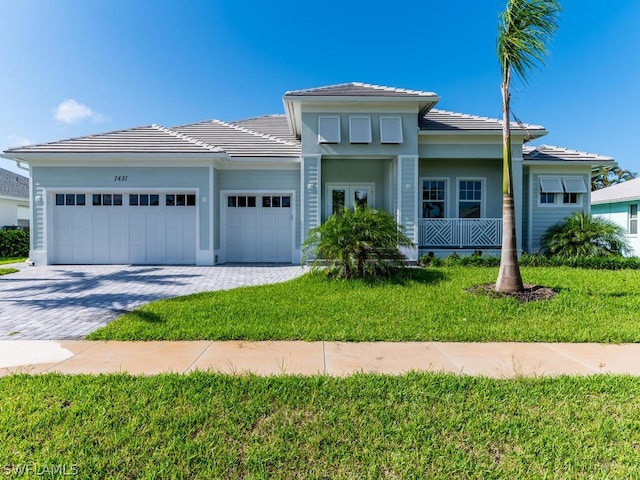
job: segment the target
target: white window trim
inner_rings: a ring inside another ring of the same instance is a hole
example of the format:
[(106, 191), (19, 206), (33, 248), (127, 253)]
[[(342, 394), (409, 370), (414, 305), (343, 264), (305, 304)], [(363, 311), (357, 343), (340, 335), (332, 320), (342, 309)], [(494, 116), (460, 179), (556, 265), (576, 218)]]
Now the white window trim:
[(346, 190), (345, 197), (350, 201), (344, 206), (347, 208), (353, 208), (350, 191), (353, 189), (364, 188), (370, 188), (370, 198), (368, 198), (368, 206), (375, 207), (375, 183), (371, 182), (333, 182), (325, 184), (325, 206), (324, 217), (327, 218), (331, 215), (332, 209), (332, 199), (331, 190), (333, 189), (342, 188)]
[[(350, 143), (355, 144), (367, 144), (372, 142), (372, 138), (371, 117), (367, 115), (349, 115), (349, 129)], [(354, 139), (353, 120), (367, 120), (368, 131), (365, 139)]]
[[(379, 122), (380, 124), (380, 142), (383, 144), (399, 144), (403, 143), (403, 134), (402, 117), (398, 116), (380, 116)], [(383, 127), (383, 120), (394, 120), (398, 122), (399, 132), (399, 138), (393, 139), (385, 139), (385, 130)]]
[(449, 177), (420, 177), (419, 182), (420, 187), (419, 190), (420, 199), (419, 204), (419, 219), (425, 219), (425, 217), (422, 217), (423, 205), (424, 202), (423, 197), (424, 188), (423, 183), (425, 181), (444, 181), (445, 185), (445, 193), (444, 206), (445, 218), (451, 218), (450, 206), (449, 195)]
[(455, 218), (459, 218), (460, 190), (460, 181), (481, 181), (481, 201), (480, 199), (481, 209), (480, 218), (486, 218), (486, 177), (456, 177), (456, 199)]
[[(638, 235), (639, 227), (640, 226), (638, 220), (639, 220), (640, 208), (638, 208), (638, 204), (629, 204), (627, 211), (627, 236), (635, 239)], [(631, 213), (631, 209), (634, 205), (636, 208), (635, 223), (636, 221), (636, 233), (631, 233), (631, 224), (632, 218)]]
[[(318, 144), (336, 144), (341, 142), (341, 133), (340, 116), (336, 115), (319, 115), (318, 118)], [(329, 139), (325, 138), (322, 134), (321, 125), (321, 120), (333, 120), (337, 122), (337, 138)]]

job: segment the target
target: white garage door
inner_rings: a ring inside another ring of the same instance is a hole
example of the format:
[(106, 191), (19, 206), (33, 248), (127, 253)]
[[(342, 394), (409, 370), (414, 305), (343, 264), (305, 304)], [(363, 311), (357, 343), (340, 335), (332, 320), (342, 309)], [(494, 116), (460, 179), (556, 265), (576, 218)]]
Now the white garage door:
[(228, 194), (225, 199), (225, 222), (224, 226), (225, 250), (226, 262), (292, 262), (293, 232), (293, 222), (292, 199), (290, 194)]
[(128, 193), (59, 193), (54, 195), (52, 230), (53, 263), (62, 264), (194, 264), (196, 245), (196, 195), (192, 193), (166, 193), (132, 192)]

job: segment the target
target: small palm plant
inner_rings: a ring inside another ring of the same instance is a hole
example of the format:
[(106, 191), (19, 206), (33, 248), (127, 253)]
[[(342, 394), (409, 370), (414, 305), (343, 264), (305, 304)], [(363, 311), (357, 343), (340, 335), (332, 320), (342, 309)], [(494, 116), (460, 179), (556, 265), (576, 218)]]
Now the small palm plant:
[(615, 255), (622, 255), (630, 252), (630, 247), (624, 235), (624, 229), (618, 225), (606, 219), (592, 216), (583, 212), (576, 212), (570, 217), (549, 228), (541, 238), (542, 248), (546, 255), (564, 258), (586, 257)]
[(356, 207), (352, 209), (346, 209), (335, 215), (330, 216), (324, 223), (310, 231), (308, 238), (303, 245), (304, 252), (303, 263), (313, 257), (312, 266), (316, 268), (327, 267), (327, 272), (340, 278), (362, 278), (368, 276), (389, 276), (399, 267), (405, 265), (405, 260), (398, 247), (414, 247), (413, 243), (406, 235), (403, 229), (389, 212), (368, 207)]

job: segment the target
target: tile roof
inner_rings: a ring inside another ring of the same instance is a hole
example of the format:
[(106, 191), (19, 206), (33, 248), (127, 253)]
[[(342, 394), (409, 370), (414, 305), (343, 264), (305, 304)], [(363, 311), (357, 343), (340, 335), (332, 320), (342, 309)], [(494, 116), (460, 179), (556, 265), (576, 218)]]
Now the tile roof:
[(230, 122), (229, 123), (246, 128), (252, 131), (273, 136), (283, 140), (294, 142), (300, 142), (291, 132), (286, 115), (282, 114), (274, 114), (272, 115), (267, 115)]
[(224, 151), (219, 148), (175, 131), (155, 124), (145, 126), (52, 142), (9, 149), (5, 153), (179, 153), (198, 154)]
[[(216, 120), (202, 122), (175, 127), (171, 129), (213, 145), (220, 147), (232, 157), (299, 157), (301, 150), (300, 142), (296, 140), (290, 140), (279, 138), (271, 134), (257, 132), (238, 124), (230, 123)], [(268, 124), (268, 121), (263, 121), (263, 126)]]
[(596, 164), (605, 163), (614, 163), (613, 158), (607, 156), (578, 151), (560, 147), (544, 145), (536, 146), (525, 145), (523, 148), (523, 157), (525, 161), (576, 161), (591, 162)]
[[(422, 131), (457, 131), (466, 130), (489, 131), (502, 131), (502, 120), (494, 118), (473, 115), (460, 113), (437, 109), (434, 108), (424, 115), (419, 118), (419, 129)], [(514, 122), (511, 125), (512, 130), (520, 130), (524, 128), (525, 132), (529, 132), (534, 136), (539, 136), (545, 132), (544, 127), (539, 125), (525, 124), (520, 125)]]
[(437, 93), (423, 91), (413, 90), (355, 82), (346, 83), (333, 85), (308, 89), (289, 91), (285, 93), (284, 97), (301, 96), (355, 96), (378, 97), (414, 97), (418, 98), (425, 97), (437, 97)]
[(23, 198), (27, 199), (29, 196), (29, 178), (13, 172), (0, 168), (0, 196)]
[(637, 178), (591, 192), (591, 203), (593, 204), (612, 203), (633, 200), (640, 200), (640, 178)]

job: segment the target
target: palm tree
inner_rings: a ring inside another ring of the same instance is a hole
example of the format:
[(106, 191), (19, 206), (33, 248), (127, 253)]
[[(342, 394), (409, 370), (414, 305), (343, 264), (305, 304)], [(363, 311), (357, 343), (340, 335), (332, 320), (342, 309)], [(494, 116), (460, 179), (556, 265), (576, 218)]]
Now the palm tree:
[(538, 64), (542, 64), (547, 53), (546, 42), (557, 31), (557, 20), (560, 10), (559, 0), (507, 0), (506, 8), (501, 15), (498, 30), (498, 57), (501, 69), (502, 82), (501, 86), (503, 110), (503, 229), (500, 268), (495, 289), (500, 292), (524, 291), (523, 283), (518, 263), (512, 171), (512, 159), (510, 129), (510, 87), (512, 72), (526, 84), (528, 70)]
[(637, 173), (615, 166), (600, 166), (592, 169), (591, 188), (592, 191), (598, 190), (613, 185), (618, 184), (638, 177)]

